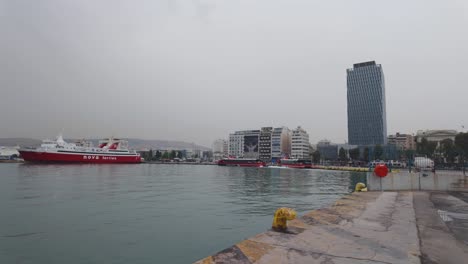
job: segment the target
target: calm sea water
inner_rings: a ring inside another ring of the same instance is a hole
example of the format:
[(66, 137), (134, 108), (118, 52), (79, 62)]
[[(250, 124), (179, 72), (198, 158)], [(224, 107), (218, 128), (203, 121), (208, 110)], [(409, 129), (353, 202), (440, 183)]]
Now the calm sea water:
[(300, 215), (310, 210), (329, 205), (352, 189), (355, 183), (364, 179), (364, 174), (332, 171), (180, 165), (143, 164), (135, 165), (56, 165), (0, 164), (0, 263), (189, 263), (228, 247), (246, 238), (270, 228), (273, 214), (276, 208), (284, 206), (295, 208)]

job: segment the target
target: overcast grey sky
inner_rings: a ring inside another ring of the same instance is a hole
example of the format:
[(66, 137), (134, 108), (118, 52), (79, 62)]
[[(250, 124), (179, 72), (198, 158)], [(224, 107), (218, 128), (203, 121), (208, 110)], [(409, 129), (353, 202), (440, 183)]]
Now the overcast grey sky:
[(353, 63), (374, 60), (383, 66), (386, 82), (388, 132), (415, 132), (419, 129), (461, 129), (462, 124), (468, 127), (468, 0), (393, 0), (329, 0), (325, 1), (265, 0), (150, 0), (144, 1), (54, 0), (0, 0), (0, 137), (52, 137), (63, 130), (66, 137), (101, 137), (110, 135), (151, 139), (183, 140), (210, 146), (214, 139), (224, 137), (236, 130), (285, 125), (291, 128), (301, 125), (309, 132), (312, 144), (324, 138), (341, 143), (347, 140), (346, 71)]

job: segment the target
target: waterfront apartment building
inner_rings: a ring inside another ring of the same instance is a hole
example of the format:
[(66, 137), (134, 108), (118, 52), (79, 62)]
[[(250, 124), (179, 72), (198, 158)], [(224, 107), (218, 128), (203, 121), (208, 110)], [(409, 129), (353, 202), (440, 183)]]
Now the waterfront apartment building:
[(291, 153), (291, 157), (293, 158), (304, 159), (309, 159), (309, 146), (310, 146), (308, 133), (302, 128), (299, 125), (297, 128), (292, 131)]
[(348, 143), (352, 145), (374, 145), (378, 144), (383, 145), (387, 145), (386, 101), (385, 98), (385, 86), (384, 75), (382, 66), (373, 61), (353, 64), (353, 68), (347, 70), (347, 96), (348, 128)]
[(272, 160), (277, 160), (285, 157), (289, 157), (291, 154), (291, 137), (292, 139), (291, 131), (289, 128), (285, 127), (280, 127), (278, 128), (274, 128), (272, 132), (271, 139), (271, 156)]
[(252, 158), (259, 159), (259, 142), (260, 130), (245, 130), (243, 131), (237, 131), (229, 135), (229, 139), (228, 150), (229, 156), (234, 157)]
[(271, 141), (273, 129), (272, 127), (262, 127), (260, 131), (259, 148), (259, 159), (266, 162), (270, 162), (271, 160)]
[(402, 150), (415, 150), (416, 148), (416, 144), (414, 136), (410, 134), (402, 134), (398, 132), (394, 135), (389, 135), (388, 138), (388, 144), (391, 145), (395, 145), (397, 149)]

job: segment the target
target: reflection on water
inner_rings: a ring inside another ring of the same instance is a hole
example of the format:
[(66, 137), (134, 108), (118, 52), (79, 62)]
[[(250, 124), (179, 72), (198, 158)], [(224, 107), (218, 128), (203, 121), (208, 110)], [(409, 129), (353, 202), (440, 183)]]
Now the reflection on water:
[(267, 230), (270, 226), (274, 210), (282, 206), (293, 207), (301, 214), (310, 210), (329, 205), (353, 189), (355, 183), (365, 180), (365, 174), (352, 172), (286, 169), (144, 164), (138, 165), (56, 165), (0, 164), (0, 209), (2, 213), (0, 220), (0, 263), (188, 263), (220, 250), (257, 233)]
[[(229, 184), (227, 186), (229, 190), (228, 195), (233, 198), (232, 203), (236, 205), (242, 205), (236, 213), (265, 215), (270, 216), (275, 209), (283, 206), (295, 208), (299, 212), (304, 212), (328, 205), (335, 200), (354, 189), (355, 183), (361, 181), (365, 181), (365, 174), (353, 172), (350, 178), (350, 172), (308, 170), (269, 168), (229, 168), (227, 175)], [(223, 178), (217, 178), (220, 182), (224, 180)]]

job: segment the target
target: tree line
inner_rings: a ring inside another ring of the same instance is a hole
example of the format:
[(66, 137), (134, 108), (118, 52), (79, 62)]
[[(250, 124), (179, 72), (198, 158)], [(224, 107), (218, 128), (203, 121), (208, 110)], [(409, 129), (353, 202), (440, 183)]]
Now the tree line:
[(162, 151), (157, 150), (154, 152), (151, 148), (149, 151), (145, 152), (142, 153), (142, 157), (147, 161), (153, 161), (168, 160), (172, 160), (176, 158), (182, 159), (185, 158), (185, 154), (181, 151), (175, 151), (175, 150), (160, 152)]
[[(342, 146), (338, 151), (338, 155), (337, 160), (343, 162), (351, 160), (354, 161), (362, 161), (369, 162), (372, 160), (377, 160), (388, 159), (388, 156), (395, 156), (399, 159), (409, 160), (413, 159), (415, 155), (425, 156), (432, 159), (438, 163), (454, 163), (457, 161), (461, 163), (465, 162), (468, 156), (468, 133), (460, 133), (456, 135), (455, 140), (447, 139), (437, 142), (428, 141), (426, 138), (422, 138), (420, 141), (416, 142), (416, 150), (397, 150), (396, 155), (389, 155), (380, 144), (370, 148), (368, 147), (363, 148), (362, 153), (360, 148), (354, 148), (346, 151)], [(319, 150), (311, 151), (310, 157), (314, 163), (319, 163), (322, 155)]]
[(141, 152), (142, 157), (147, 161), (158, 161), (180, 159), (180, 160), (191, 159), (197, 159), (199, 158), (203, 160), (210, 160), (213, 156), (212, 152), (210, 151), (204, 151), (200, 153), (200, 155), (196, 153), (192, 155), (188, 154), (185, 150), (179, 150), (163, 151), (157, 150), (155, 151), (151, 149), (148, 151)]
[(439, 163), (453, 163), (458, 159), (460, 163), (466, 160), (466, 158), (468, 155), (468, 132), (466, 133), (460, 133), (455, 136), (455, 140), (447, 139), (442, 140), (438, 143), (429, 141), (425, 138), (422, 138), (416, 145), (416, 153), (420, 155), (424, 155), (434, 160)]

